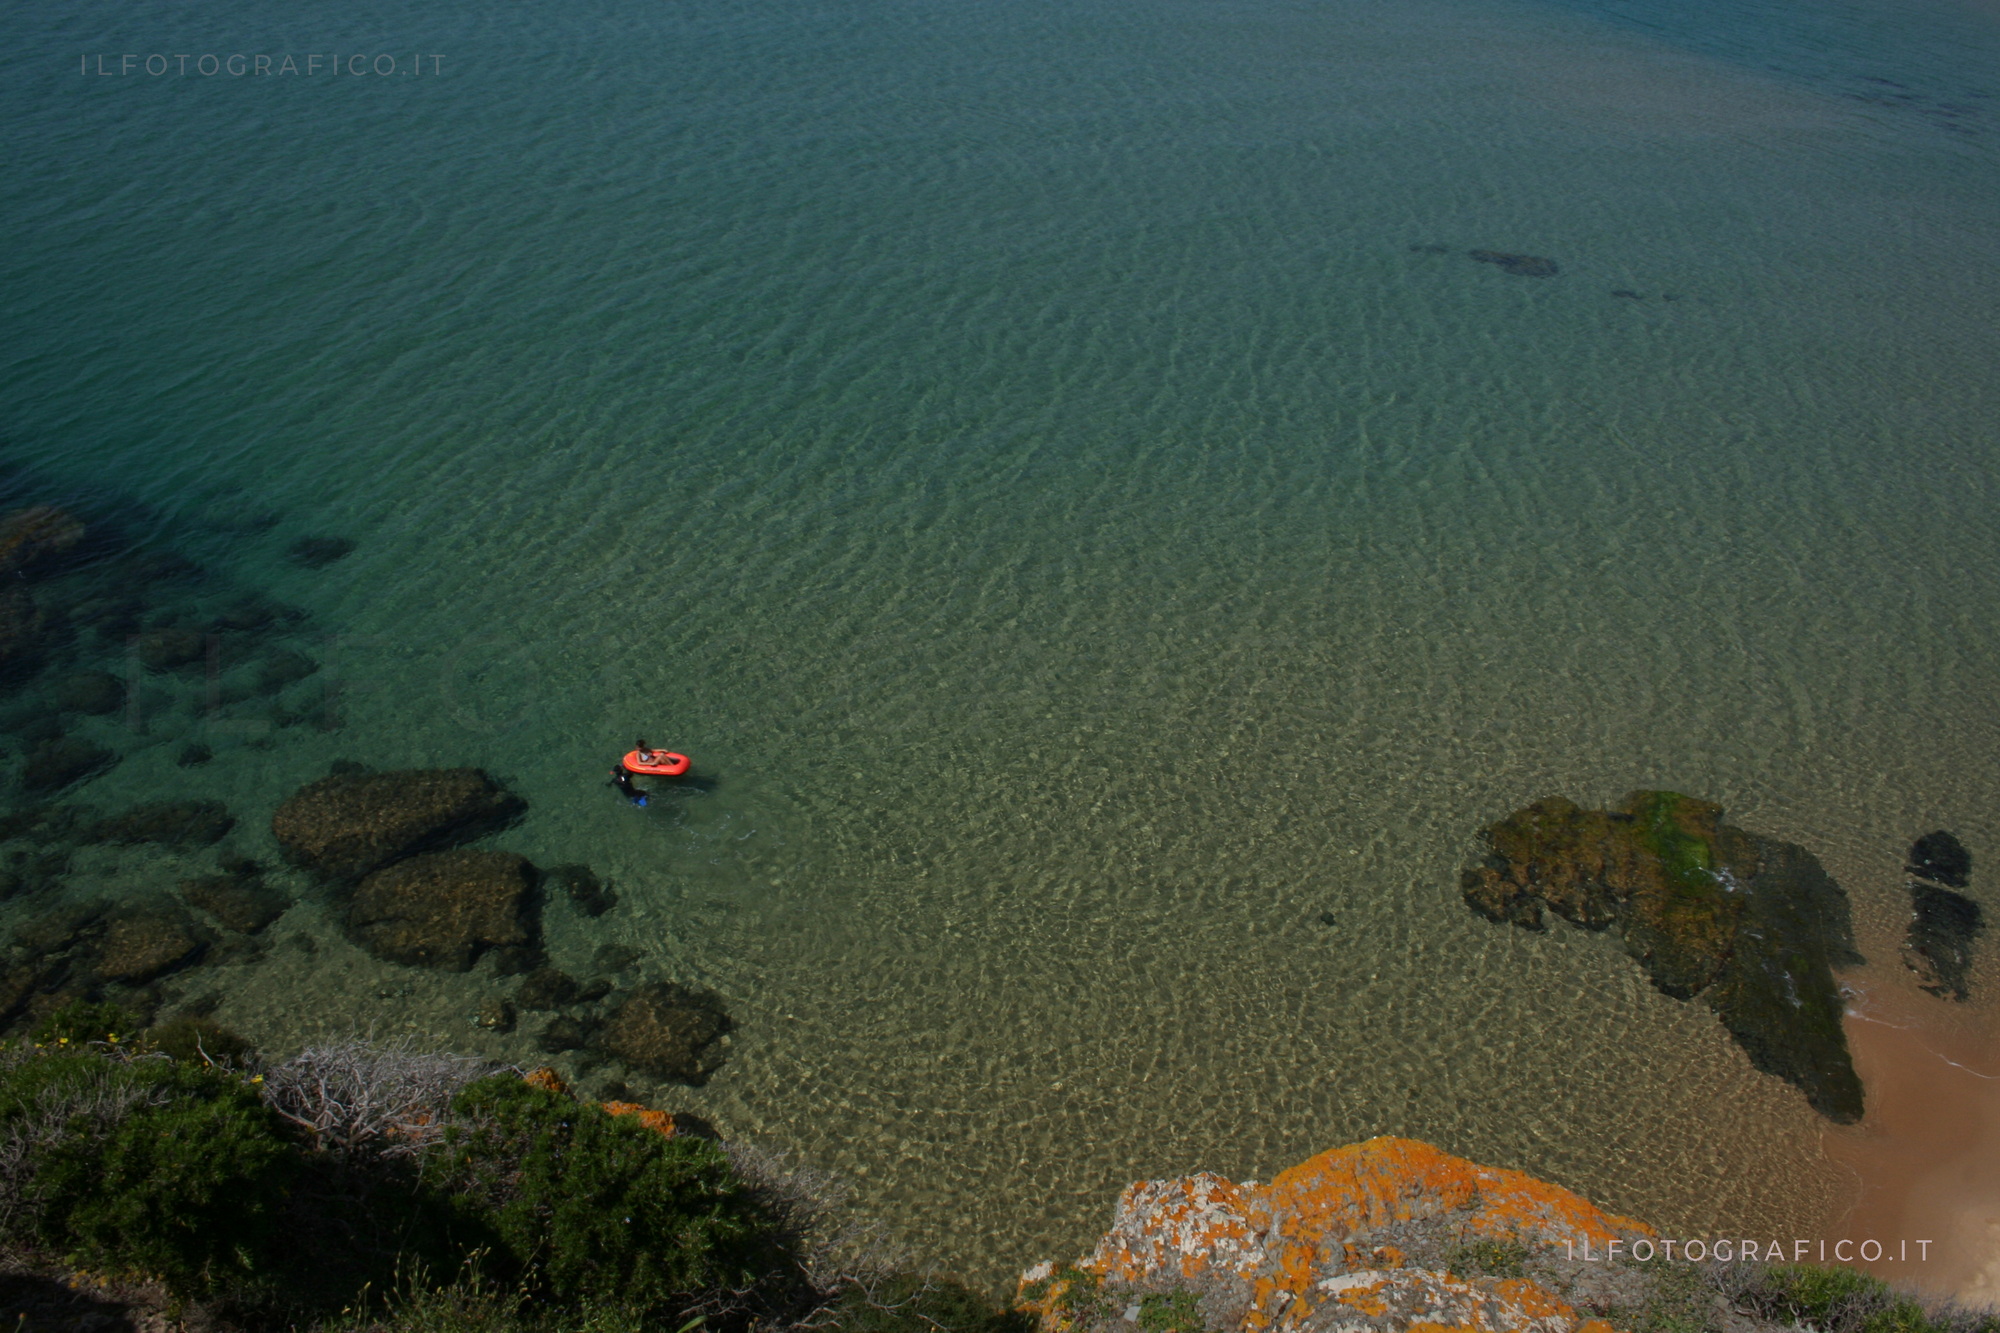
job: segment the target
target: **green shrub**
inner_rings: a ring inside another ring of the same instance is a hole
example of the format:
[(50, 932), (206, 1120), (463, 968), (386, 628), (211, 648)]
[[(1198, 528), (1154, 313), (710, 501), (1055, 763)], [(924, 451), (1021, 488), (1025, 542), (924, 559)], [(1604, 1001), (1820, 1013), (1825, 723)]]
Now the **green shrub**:
[(671, 1310), (705, 1289), (754, 1286), (776, 1266), (771, 1224), (718, 1149), (704, 1140), (667, 1136), (502, 1073), (468, 1085), (452, 1104), (458, 1121), (431, 1155), (426, 1174), (430, 1187), (446, 1192), (457, 1217), (457, 1238), (462, 1249), (487, 1248), (499, 1273), (567, 1306), (612, 1292), (634, 1312)]
[(252, 1086), (231, 1075), (161, 1059), (127, 1061), (92, 1052), (61, 1051), (25, 1059), (0, 1074), (0, 1141), (24, 1149), (20, 1173), (0, 1182), (8, 1239), (46, 1247), (87, 1266), (154, 1275), (180, 1296), (202, 1295), (259, 1270), (268, 1229), (263, 1225), (290, 1178), (296, 1155)]
[(826, 1317), (825, 1327), (845, 1333), (1024, 1333), (1030, 1325), (1018, 1315), (1002, 1311), (961, 1284), (952, 1281), (905, 1274), (868, 1286), (850, 1286)]
[(111, 1002), (95, 1003), (75, 1001), (50, 1014), (33, 1032), (32, 1039), (36, 1044), (51, 1046), (63, 1045), (80, 1046), (93, 1042), (112, 1043), (122, 1038), (128, 1039), (142, 1026), (139, 1018), (127, 1008)]
[(628, 1310), (593, 1306), (575, 1310), (537, 1310), (525, 1291), (502, 1289), (473, 1269), (447, 1286), (432, 1286), (424, 1269), (405, 1270), (383, 1312), (354, 1314), (315, 1326), (316, 1333), (695, 1333), (696, 1324), (648, 1326)]
[(1148, 1333), (1202, 1333), (1205, 1327), (1197, 1292), (1183, 1291), (1149, 1293), (1141, 1299), (1138, 1325)]
[(233, 1031), (207, 1019), (183, 1016), (148, 1029), (143, 1034), (144, 1042), (176, 1060), (243, 1068), (255, 1057), (256, 1051), (249, 1041)]
[(1450, 1271), (1501, 1277), (1522, 1277), (1528, 1252), (1526, 1245), (1516, 1241), (1480, 1238), (1450, 1247), (1444, 1256), (1447, 1267)]
[(1828, 1333), (1940, 1333), (1949, 1324), (1964, 1323), (1947, 1308), (1938, 1319), (1915, 1301), (1897, 1294), (1883, 1281), (1848, 1267), (1809, 1265), (1777, 1265), (1764, 1270), (1751, 1296), (1755, 1305), (1770, 1316), (1797, 1323), (1809, 1324)]
[(1614, 1307), (1605, 1317), (1617, 1328), (1635, 1333), (1718, 1333), (1725, 1325), (1718, 1307), (1716, 1290), (1696, 1265), (1656, 1258), (1634, 1264), (1649, 1277), (1643, 1300), (1638, 1305)]
[(1792, 1318), (1825, 1327), (1858, 1297), (1875, 1297), (1888, 1295), (1885, 1283), (1851, 1268), (1810, 1265), (1782, 1265), (1769, 1268), (1764, 1275), (1770, 1288)]

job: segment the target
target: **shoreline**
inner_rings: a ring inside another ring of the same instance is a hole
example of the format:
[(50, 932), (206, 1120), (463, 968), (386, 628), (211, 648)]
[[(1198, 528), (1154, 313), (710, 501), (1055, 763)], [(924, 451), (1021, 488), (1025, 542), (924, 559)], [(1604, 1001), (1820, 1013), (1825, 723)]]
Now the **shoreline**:
[(1891, 963), (1861, 972), (1844, 1021), (1850, 1048), (1871, 1100), (1867, 1116), (1858, 1126), (1824, 1128), (1821, 1144), (1828, 1160), (1854, 1177), (1852, 1200), (1827, 1229), (1826, 1240), (1871, 1238), (1933, 1239), (1932, 1257), (1915, 1278), (1912, 1265), (1887, 1258), (1852, 1265), (1899, 1286), (1954, 1297), (1971, 1305), (2000, 1302), (2000, 1034), (1983, 1029), (1983, 1008), (1949, 1003), (1917, 992), (1907, 974)]

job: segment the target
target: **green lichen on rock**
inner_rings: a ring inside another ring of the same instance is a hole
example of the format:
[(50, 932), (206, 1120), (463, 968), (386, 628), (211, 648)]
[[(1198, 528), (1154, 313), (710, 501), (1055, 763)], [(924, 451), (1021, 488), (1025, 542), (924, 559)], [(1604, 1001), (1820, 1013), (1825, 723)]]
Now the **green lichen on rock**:
[(1536, 802), (1482, 831), (1490, 854), (1463, 872), (1461, 885), (1467, 904), (1490, 919), (1536, 930), (1545, 928), (1545, 910), (1587, 929), (1618, 927), (1629, 952), (1662, 991), (1678, 999), (1703, 998), (1759, 1069), (1795, 1084), (1819, 1112), (1840, 1123), (1860, 1119), (1863, 1097), (1840, 1026), (1843, 1006), (1831, 968), (1856, 963), (1845, 894), (1806, 849), (1726, 825), (1719, 805), (1671, 792), (1634, 792), (1619, 809), (1592, 812), (1559, 797)]

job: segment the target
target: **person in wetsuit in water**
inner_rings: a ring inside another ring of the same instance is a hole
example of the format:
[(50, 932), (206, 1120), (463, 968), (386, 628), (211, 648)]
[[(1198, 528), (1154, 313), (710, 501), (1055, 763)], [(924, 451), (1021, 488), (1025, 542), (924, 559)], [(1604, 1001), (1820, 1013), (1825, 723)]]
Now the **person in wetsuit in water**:
[(647, 794), (639, 789), (633, 781), (632, 776), (621, 763), (611, 768), (611, 782), (633, 805), (643, 807), (648, 804)]

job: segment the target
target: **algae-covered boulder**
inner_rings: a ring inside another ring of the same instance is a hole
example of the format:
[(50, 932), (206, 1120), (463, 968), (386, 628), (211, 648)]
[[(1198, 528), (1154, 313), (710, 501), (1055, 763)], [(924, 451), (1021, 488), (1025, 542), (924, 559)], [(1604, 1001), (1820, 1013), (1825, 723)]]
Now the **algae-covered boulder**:
[(272, 819), (272, 832), (291, 860), (328, 876), (343, 879), (357, 878), (403, 856), (466, 841), (500, 829), (519, 817), (526, 804), (478, 768), (378, 772), (340, 772), (307, 785), (282, 804)]
[(1699, 996), (1711, 1006), (1756, 1067), (1796, 1085), (1819, 1112), (1842, 1124), (1861, 1118), (1862, 1088), (1852, 1067), (1841, 1022), (1843, 1005), (1831, 968), (1857, 963), (1845, 894), (1806, 849), (1724, 824), (1720, 806), (1669, 792), (1637, 792), (1618, 809), (1592, 812), (1559, 797), (1539, 801), (1482, 831), (1489, 854), (1463, 872), (1461, 886), (1468, 905), (1493, 920), (1542, 930), (1545, 910), (1588, 929), (1620, 928), (1628, 953), (1645, 966), (1658, 988), (1679, 1000)]
[(599, 1051), (654, 1076), (700, 1086), (723, 1063), (724, 1055), (719, 1040), (732, 1026), (717, 997), (670, 983), (656, 982), (640, 986), (613, 1011), (593, 1044)]
[(367, 876), (356, 889), (347, 912), (348, 927), (365, 947), (391, 961), (465, 972), (486, 948), (528, 944), (534, 937), (533, 905), (534, 869), (523, 857), (505, 852), (459, 850), (418, 855)]

